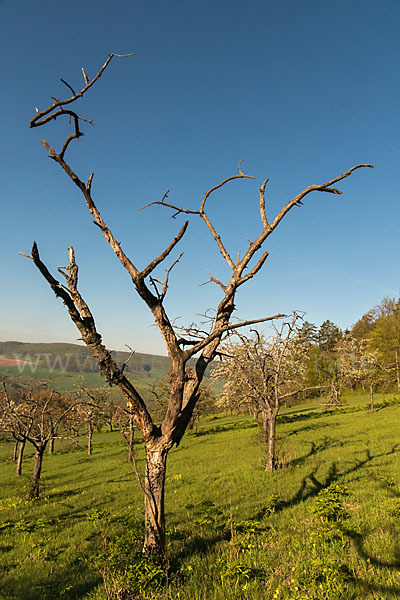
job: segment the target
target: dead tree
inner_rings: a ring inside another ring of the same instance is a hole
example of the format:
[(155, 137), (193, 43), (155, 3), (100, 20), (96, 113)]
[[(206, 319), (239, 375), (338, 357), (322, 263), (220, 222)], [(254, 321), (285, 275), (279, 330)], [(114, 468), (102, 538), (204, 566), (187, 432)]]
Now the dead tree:
[[(70, 84), (62, 80), (71, 93), (65, 100), (57, 98), (44, 110), (38, 110), (30, 123), (30, 127), (39, 127), (64, 116), (73, 124), (73, 130), (58, 151), (42, 140), (44, 146), (51, 157), (78, 188), (95, 223), (128, 273), (139, 296), (150, 310), (164, 340), (171, 362), (171, 380), (170, 399), (161, 424), (157, 425), (154, 421), (144, 399), (112, 357), (110, 351), (103, 344), (89, 306), (78, 290), (78, 269), (73, 248), (69, 247), (69, 265), (58, 269), (67, 284), (63, 286), (50, 272), (40, 256), (37, 244), (33, 244), (31, 259), (58, 298), (62, 299), (83, 340), (97, 362), (100, 372), (109, 384), (117, 386), (131, 405), (135, 421), (143, 435), (146, 453), (145, 488), (145, 532), (144, 551), (163, 555), (165, 544), (164, 492), (168, 452), (174, 445), (178, 445), (190, 420), (199, 395), (199, 388), (207, 367), (217, 354), (219, 344), (228, 332), (250, 324), (272, 320), (280, 315), (232, 324), (235, 296), (239, 287), (254, 277), (265, 263), (268, 253), (264, 251), (255, 264), (250, 263), (262, 245), (292, 208), (301, 205), (305, 196), (314, 191), (341, 193), (333, 185), (364, 165), (357, 165), (327, 183), (309, 186), (285, 205), (272, 221), (268, 220), (265, 208), (265, 190), (268, 179), (261, 185), (259, 205), (262, 224), (261, 233), (236, 260), (231, 256), (206, 211), (207, 202), (213, 193), (237, 179), (254, 179), (241, 171), (217, 184), (206, 192), (198, 209), (179, 207), (167, 201), (168, 191), (161, 200), (153, 203), (172, 210), (174, 216), (183, 214), (200, 217), (204, 222), (231, 271), (230, 279), (225, 284), (210, 274), (210, 280), (221, 288), (222, 296), (208, 330), (202, 331), (195, 328), (177, 329), (166, 312), (164, 302), (168, 289), (171, 271), (182, 255), (174, 259), (161, 278), (155, 276), (155, 270), (168, 258), (187, 231), (188, 221), (184, 222), (176, 236), (162, 252), (143, 268), (138, 267), (128, 256), (103, 219), (94, 201), (92, 193), (93, 172), (85, 183), (66, 161), (64, 156), (72, 141), (82, 136), (81, 123), (85, 121), (75, 110), (74, 104), (84, 96), (102, 75), (113, 58), (123, 55), (111, 54), (92, 80), (82, 68), (84, 85), (77, 93)], [(196, 356), (195, 370), (188, 370), (188, 361)]]

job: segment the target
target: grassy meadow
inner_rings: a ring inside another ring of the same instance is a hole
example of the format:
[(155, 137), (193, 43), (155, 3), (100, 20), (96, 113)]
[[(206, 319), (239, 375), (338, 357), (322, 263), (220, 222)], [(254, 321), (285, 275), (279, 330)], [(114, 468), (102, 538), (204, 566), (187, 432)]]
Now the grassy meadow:
[[(278, 469), (270, 475), (263, 472), (264, 451), (260, 444), (258, 426), (250, 417), (218, 415), (201, 420), (198, 430), (187, 433), (178, 448), (172, 450), (169, 457), (166, 496), (169, 566), (167, 578), (158, 566), (145, 561), (140, 552), (143, 496), (132, 465), (126, 461), (126, 448), (119, 432), (95, 434), (93, 456), (87, 457), (84, 437), (80, 440), (81, 448), (59, 444), (54, 454), (45, 456), (42, 500), (26, 502), (23, 491), (32, 468), (32, 450), (27, 447), (22, 478), (16, 479), (11, 443), (0, 443), (0, 600), (106, 599), (106, 587), (110, 598), (165, 598), (185, 600), (266, 599), (379, 599), (400, 597), (400, 445), (399, 436), (400, 400), (392, 394), (376, 395), (376, 413), (369, 413), (367, 393), (349, 397), (344, 408), (330, 412), (323, 411), (317, 400), (308, 405), (282, 411), (278, 424)], [(137, 434), (136, 453), (139, 473), (143, 471), (143, 446)], [(127, 597), (122, 591), (127, 580), (136, 591)]]
[[(110, 394), (118, 397), (119, 393), (117, 389), (114, 395), (114, 389), (105, 384), (104, 379), (99, 372), (91, 372), (85, 371), (81, 372), (65, 371), (55, 369), (51, 371), (40, 366), (36, 368), (33, 375), (27, 368), (21, 374), (16, 366), (0, 367), (0, 379), (10, 380), (21, 385), (37, 385), (38, 381), (44, 381), (53, 389), (60, 392), (72, 392), (78, 388), (82, 387), (87, 388), (104, 388), (108, 390)], [(154, 369), (149, 374), (143, 375), (129, 374), (129, 378), (135, 386), (141, 392), (147, 392), (166, 372)]]

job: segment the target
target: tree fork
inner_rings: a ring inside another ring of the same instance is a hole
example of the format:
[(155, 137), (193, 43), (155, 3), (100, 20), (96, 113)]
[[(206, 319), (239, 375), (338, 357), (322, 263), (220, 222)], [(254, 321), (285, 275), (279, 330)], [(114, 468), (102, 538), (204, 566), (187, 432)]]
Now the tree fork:
[[(198, 392), (206, 368), (215, 357), (220, 343), (229, 332), (245, 326), (268, 321), (283, 315), (243, 321), (234, 324), (230, 322), (237, 290), (244, 283), (257, 274), (265, 262), (268, 253), (263, 254), (254, 265), (250, 264), (256, 253), (290, 210), (300, 205), (305, 196), (314, 191), (327, 192), (337, 194), (342, 192), (330, 186), (349, 176), (357, 169), (372, 165), (356, 165), (341, 175), (323, 184), (310, 186), (286, 204), (270, 223), (265, 214), (265, 182), (262, 187), (260, 200), (261, 232), (237, 263), (232, 259), (206, 211), (206, 203), (215, 192), (233, 181), (254, 178), (241, 172), (239, 164), (239, 174), (225, 178), (206, 192), (198, 210), (185, 209), (166, 202), (167, 193), (160, 201), (154, 203), (174, 210), (175, 214), (189, 214), (201, 217), (232, 273), (226, 286), (211, 275), (211, 281), (218, 284), (224, 294), (208, 332), (187, 328), (188, 340), (182, 340), (190, 347), (186, 350), (181, 349), (182, 339), (168, 316), (163, 303), (168, 290), (170, 270), (179, 262), (180, 257), (167, 269), (164, 282), (152, 277), (153, 271), (166, 260), (187, 231), (187, 220), (169, 246), (140, 271), (125, 252), (103, 219), (92, 197), (93, 173), (86, 183), (74, 172), (65, 160), (65, 154), (71, 143), (82, 136), (79, 126), (81, 121), (92, 122), (81, 117), (71, 108), (98, 80), (114, 57), (131, 56), (111, 54), (91, 82), (84, 74), (85, 86), (77, 93), (67, 84), (73, 95), (63, 100), (57, 100), (46, 109), (38, 112), (30, 122), (30, 127), (37, 127), (63, 116), (69, 118), (75, 130), (64, 141), (60, 153), (53, 149), (46, 141), (42, 141), (50, 156), (63, 170), (80, 191), (92, 217), (123, 267), (127, 271), (138, 294), (148, 307), (163, 338), (172, 364), (171, 371), (174, 377), (168, 407), (161, 427), (156, 426), (142, 397), (113, 360), (110, 352), (103, 344), (90, 310), (77, 288), (78, 272), (73, 250), (69, 249), (69, 266), (58, 269), (68, 283), (64, 287), (54, 278), (40, 258), (36, 244), (32, 248), (32, 260), (57, 296), (62, 299), (73, 321), (97, 362), (101, 374), (110, 385), (117, 385), (131, 406), (135, 421), (142, 431), (146, 449), (145, 507), (146, 536), (145, 550), (155, 554), (165, 554), (165, 536), (164, 493), (167, 455), (170, 448), (181, 441), (199, 396)], [(193, 373), (188, 371), (187, 362), (195, 356), (197, 362)]]

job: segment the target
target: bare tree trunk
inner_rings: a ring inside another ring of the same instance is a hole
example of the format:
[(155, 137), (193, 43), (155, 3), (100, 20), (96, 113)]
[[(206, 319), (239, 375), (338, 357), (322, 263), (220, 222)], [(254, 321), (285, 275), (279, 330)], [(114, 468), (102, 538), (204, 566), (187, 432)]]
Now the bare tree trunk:
[(38, 498), (40, 490), (40, 478), (41, 474), (43, 457), (45, 446), (37, 450), (34, 457), (34, 465), (29, 496), (30, 499)]
[(275, 467), (275, 451), (276, 429), (276, 415), (271, 415), (268, 421), (267, 446), (267, 457), (265, 471), (268, 472), (272, 472)]
[(374, 396), (373, 383), (371, 383), (369, 384), (370, 394), (370, 406), (371, 412), (374, 412)]
[(129, 420), (129, 430), (128, 451), (128, 462), (133, 462), (133, 456), (134, 436), (134, 428), (133, 415), (130, 415)]
[(333, 381), (331, 384), (331, 391), (330, 404), (333, 406), (338, 406), (342, 405), (341, 396), (341, 391)]
[(165, 555), (165, 517), (164, 498), (167, 456), (168, 452), (166, 448), (153, 441), (146, 444), (146, 462), (145, 485), (145, 529), (144, 552), (162, 557)]
[(19, 446), (18, 455), (16, 473), (17, 476), (21, 476), (22, 472), (22, 464), (23, 456), (26, 442), (25, 440), (21, 442), (20, 441)]
[(267, 445), (268, 439), (268, 424), (269, 420), (267, 411), (263, 409), (262, 412), (262, 443), (266, 445)]
[(92, 422), (90, 418), (88, 421), (87, 427), (88, 435), (88, 455), (90, 456), (92, 453), (92, 439), (93, 431)]
[(18, 451), (19, 442), (17, 439), (14, 443), (13, 454), (13, 462), (16, 462), (17, 460), (17, 453), (18, 455), (17, 449)]
[(54, 444), (55, 442), (53, 437), (49, 442), (49, 448), (48, 453), (51, 454), (54, 452)]

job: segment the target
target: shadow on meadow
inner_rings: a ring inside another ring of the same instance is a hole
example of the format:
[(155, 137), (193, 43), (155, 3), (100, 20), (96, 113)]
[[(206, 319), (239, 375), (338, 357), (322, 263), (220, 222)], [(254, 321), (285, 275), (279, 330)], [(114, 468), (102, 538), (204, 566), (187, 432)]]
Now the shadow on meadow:
[[(31, 572), (20, 568), (5, 578), (4, 598), (8, 600), (51, 600), (55, 599), (76, 600), (83, 597), (101, 583), (99, 575), (90, 570), (84, 559), (85, 553), (84, 547), (77, 547), (69, 554), (61, 568), (59, 561), (54, 571), (48, 566), (41, 571), (39, 562)], [(215, 514), (218, 509), (212, 502), (188, 508), (189, 524), (197, 528), (197, 532), (184, 526), (181, 530), (169, 533), (174, 551), (170, 563), (171, 574), (179, 580), (179, 571), (183, 564), (194, 555), (208, 556), (221, 543), (228, 544), (232, 538), (228, 513)], [(325, 476), (318, 475), (320, 464), (308, 470), (291, 497), (267, 502), (249, 521), (260, 522), (272, 513), (280, 513), (315, 497), (332, 484), (359, 473), (374, 461), (393, 455), (399, 449), (396, 443), (389, 450), (372, 454), (369, 448), (360, 446), (350, 465), (339, 464), (333, 460)], [(400, 543), (393, 547), (393, 561), (384, 561), (368, 553), (365, 548), (368, 531), (360, 533), (342, 525), (340, 530), (351, 542), (362, 561), (379, 569), (388, 569), (394, 572), (400, 570)], [(357, 442), (351, 437), (338, 439), (325, 437), (315, 442), (310, 442), (310, 448), (303, 455), (288, 462), (286, 467), (306, 466), (308, 461), (328, 450)], [(359, 593), (353, 598), (360, 598), (364, 594), (380, 594), (386, 597), (400, 597), (400, 588), (375, 582), (369, 582), (350, 574), (348, 581)], [(98, 502), (83, 506), (77, 511), (71, 506), (71, 512), (65, 511), (53, 521), (49, 519), (45, 524), (48, 528), (59, 522), (67, 537), (71, 519), (75, 522), (85, 520), (85, 511), (102, 510), (105, 501), (99, 495)], [(191, 433), (195, 437), (240, 429), (257, 428), (256, 421), (241, 421), (236, 426), (233, 422), (217, 425)], [(79, 492), (63, 490), (48, 494), (49, 499), (65, 505)], [(289, 422), (304, 421), (318, 417), (330, 417), (338, 411), (291, 415)], [(389, 478), (376, 477), (377, 484), (387, 489), (393, 497), (400, 500), (400, 493)], [(329, 418), (330, 424), (324, 423), (306, 424), (296, 431), (289, 433), (285, 437), (305, 431), (315, 431), (333, 425)], [(5, 553), (12, 548), (6, 544), (0, 546), (0, 551)], [(126, 481), (130, 478), (125, 474), (118, 479), (110, 481)], [(91, 487), (104, 485), (104, 481), (89, 484)], [(90, 543), (95, 541), (94, 534), (85, 538)], [(10, 529), (15, 527), (16, 521), (5, 526)], [(269, 525), (263, 523), (262, 530), (269, 530)], [(389, 407), (394, 402), (389, 402), (384, 404)], [(37, 522), (32, 527), (38, 527)]]
[(0, 597), (5, 600), (49, 600), (54, 600), (58, 599), (69, 600), (75, 600), (83, 598), (97, 586), (101, 581), (100, 577), (94, 574), (84, 567), (78, 562), (74, 561), (63, 566), (64, 567), (57, 566), (56, 572), (34, 571), (19, 577), (11, 577), (7, 578), (6, 585), (0, 592), (4, 594)]
[(216, 425), (209, 427), (202, 427), (201, 429), (189, 431), (187, 434), (188, 436), (199, 437), (208, 436), (230, 431), (235, 431), (247, 429), (253, 429), (258, 427), (257, 421), (249, 421), (239, 421), (228, 423), (221, 425)]
[[(190, 520), (192, 526), (197, 523), (200, 528), (201, 534), (188, 535), (181, 531), (171, 534), (171, 540), (177, 541), (179, 547), (171, 560), (170, 566), (172, 574), (177, 574), (185, 561), (198, 554), (205, 556), (215, 551), (215, 547), (222, 542), (231, 542), (232, 537), (228, 514), (224, 514), (212, 503), (204, 502), (194, 506), (190, 504), (187, 508), (192, 512)], [(265, 531), (271, 526), (260, 523), (272, 513), (277, 514), (315, 497), (332, 484), (363, 469), (373, 461), (386, 456), (392, 455), (397, 449), (396, 444), (387, 452), (372, 455), (368, 448), (363, 451), (365, 455), (362, 459), (357, 459), (346, 469), (339, 471), (336, 461), (332, 463), (325, 478), (321, 479), (317, 477), (318, 466), (311, 470), (302, 480), (296, 492), (289, 499), (272, 499), (259, 511), (248, 519), (247, 523), (258, 523), (257, 529)], [(312, 443), (310, 451), (305, 455), (296, 461), (304, 462), (312, 456), (334, 446), (349, 443), (342, 440), (331, 440), (325, 438), (319, 443)], [(397, 561), (392, 564), (393, 568), (397, 568)], [(363, 587), (368, 584), (364, 582), (359, 582)], [(365, 555), (364, 559), (368, 560), (368, 555)], [(382, 567), (387, 566), (382, 563)]]
[(292, 430), (279, 436), (281, 440), (289, 438), (296, 435), (306, 433), (318, 431), (322, 429), (334, 427), (338, 425), (338, 422), (333, 423), (319, 423), (307, 425)]
[[(340, 472), (338, 470), (337, 463), (333, 462), (329, 468), (328, 473), (324, 481), (319, 481), (316, 475), (318, 467), (314, 468), (310, 473), (303, 478), (298, 489), (291, 498), (284, 500), (278, 500), (274, 507), (275, 514), (287, 508), (295, 506), (300, 503), (317, 496), (322, 490), (327, 488), (333, 483), (351, 474), (355, 473), (366, 466), (373, 460), (394, 454), (399, 444), (395, 444), (388, 452), (372, 455), (368, 448), (363, 451), (366, 455), (364, 459), (356, 459), (355, 464)], [(309, 453), (297, 460), (303, 461), (317, 452), (336, 445), (343, 445), (347, 442), (339, 441), (331, 443), (325, 439), (322, 443), (317, 446), (313, 445)], [(260, 521), (270, 510), (270, 506), (266, 504), (253, 518)]]

